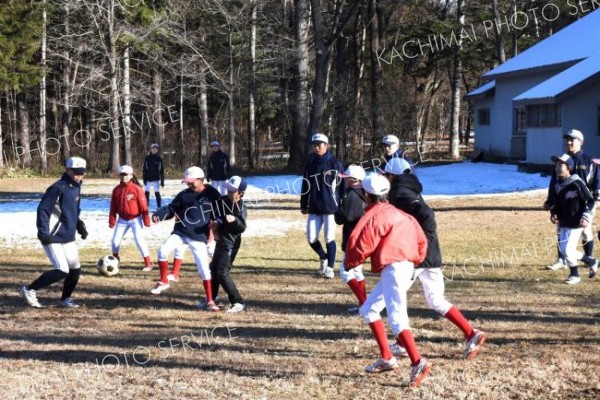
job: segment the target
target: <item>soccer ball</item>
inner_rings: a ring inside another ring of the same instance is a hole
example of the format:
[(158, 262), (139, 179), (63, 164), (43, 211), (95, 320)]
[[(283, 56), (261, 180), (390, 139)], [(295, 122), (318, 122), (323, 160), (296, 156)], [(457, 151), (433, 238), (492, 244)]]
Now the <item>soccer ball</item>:
[(100, 274), (106, 277), (111, 277), (119, 273), (119, 260), (115, 257), (111, 255), (102, 257), (98, 260), (97, 264), (97, 268)]

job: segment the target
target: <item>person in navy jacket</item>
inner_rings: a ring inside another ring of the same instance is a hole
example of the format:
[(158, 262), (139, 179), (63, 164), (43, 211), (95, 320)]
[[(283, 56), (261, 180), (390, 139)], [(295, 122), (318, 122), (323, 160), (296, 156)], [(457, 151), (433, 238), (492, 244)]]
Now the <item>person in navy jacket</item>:
[(162, 200), (160, 192), (160, 188), (164, 188), (164, 165), (162, 159), (159, 154), (159, 146), (157, 143), (153, 143), (150, 147), (150, 151), (145, 158), (143, 166), (143, 176), (144, 190), (148, 207), (150, 204), (150, 189), (154, 190), (157, 205), (157, 209), (161, 208), (161, 204)]
[(80, 209), (80, 188), (86, 169), (86, 161), (78, 157), (70, 157), (66, 163), (66, 170), (60, 179), (47, 189), (37, 209), (37, 225), (38, 237), (46, 254), (55, 269), (45, 272), (32, 283), (21, 288), (20, 293), (30, 307), (42, 308), (37, 298), (36, 292), (64, 279), (63, 290), (59, 306), (69, 308), (74, 308), (79, 306), (70, 299), (80, 277), (80, 264), (77, 246), (75, 242), (77, 232), (84, 240), (88, 235), (85, 224), (79, 219)]
[(231, 175), (231, 169), (228, 155), (222, 151), (220, 142), (215, 140), (210, 143), (211, 153), (208, 160), (207, 169), (207, 178), (209, 179), (211, 186), (218, 190), (222, 197), (227, 194), (227, 190), (225, 186), (225, 183)]
[(160, 272), (160, 279), (150, 293), (157, 295), (170, 287), (168, 276), (168, 258), (171, 252), (184, 245), (189, 246), (194, 257), (199, 274), (202, 280), (208, 302), (206, 310), (215, 311), (219, 310), (213, 301), (207, 242), (209, 234), (211, 221), (216, 219), (218, 210), (218, 202), (221, 196), (216, 189), (204, 183), (205, 174), (201, 168), (194, 166), (185, 171), (183, 180), (189, 187), (177, 194), (169, 205), (158, 210), (152, 217), (152, 222), (157, 223), (163, 220), (175, 218), (174, 230), (158, 251), (158, 261)]
[[(314, 153), (305, 168), (302, 183), (301, 202), (300, 206), (302, 214), (308, 214), (306, 233), (308, 242), (312, 249), (318, 254), (321, 261), (316, 275), (331, 279), (334, 275), (333, 269), (336, 255), (335, 228), (334, 214), (338, 209), (340, 201), (345, 191), (345, 185), (339, 174), (344, 172), (343, 166), (329, 151), (328, 139), (326, 135), (318, 133), (312, 136), (311, 140)], [(317, 237), (323, 226), (327, 252), (325, 252)]]

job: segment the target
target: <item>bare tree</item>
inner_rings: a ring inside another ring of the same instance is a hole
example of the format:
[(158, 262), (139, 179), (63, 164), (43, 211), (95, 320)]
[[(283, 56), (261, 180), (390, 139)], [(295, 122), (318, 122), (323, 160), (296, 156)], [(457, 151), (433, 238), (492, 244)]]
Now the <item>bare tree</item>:
[[(452, 92), (451, 97), (451, 124), (450, 147), (450, 152), (449, 156), (453, 159), (460, 159), (459, 147), (460, 145), (460, 118), (461, 96), (460, 83), (461, 85), (462, 63), (461, 57), (462, 43), (462, 36), (459, 35), (457, 39), (457, 45), (455, 50), (453, 64), (451, 88)], [(457, 0), (456, 18), (461, 30), (465, 23), (465, 16), (463, 12), (463, 0)]]

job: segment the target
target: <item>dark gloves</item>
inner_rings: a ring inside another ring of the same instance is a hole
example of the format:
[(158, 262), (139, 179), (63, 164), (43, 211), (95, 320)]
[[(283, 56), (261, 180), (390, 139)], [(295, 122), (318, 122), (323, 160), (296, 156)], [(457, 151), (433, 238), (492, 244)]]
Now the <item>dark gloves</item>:
[(77, 223), (76, 231), (80, 234), (81, 238), (81, 239), (85, 240), (88, 236), (88, 232), (85, 224), (80, 218)]
[(39, 233), (38, 234), (38, 238), (43, 246), (46, 246), (53, 243), (54, 241), (52, 236)]

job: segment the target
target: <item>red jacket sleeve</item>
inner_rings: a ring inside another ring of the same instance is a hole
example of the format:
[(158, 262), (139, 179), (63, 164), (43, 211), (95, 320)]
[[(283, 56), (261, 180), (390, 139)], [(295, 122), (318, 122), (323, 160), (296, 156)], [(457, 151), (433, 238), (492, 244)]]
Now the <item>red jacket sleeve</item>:
[(109, 226), (110, 228), (114, 227), (116, 223), (117, 205), (117, 198), (116, 200), (117, 194), (117, 188), (115, 188), (112, 193), (111, 200), (110, 210), (109, 215)]
[(373, 228), (374, 221), (371, 219), (365, 224), (357, 225), (350, 235), (346, 246), (345, 261), (345, 265), (348, 270), (361, 264), (373, 254), (379, 243), (379, 237)]

